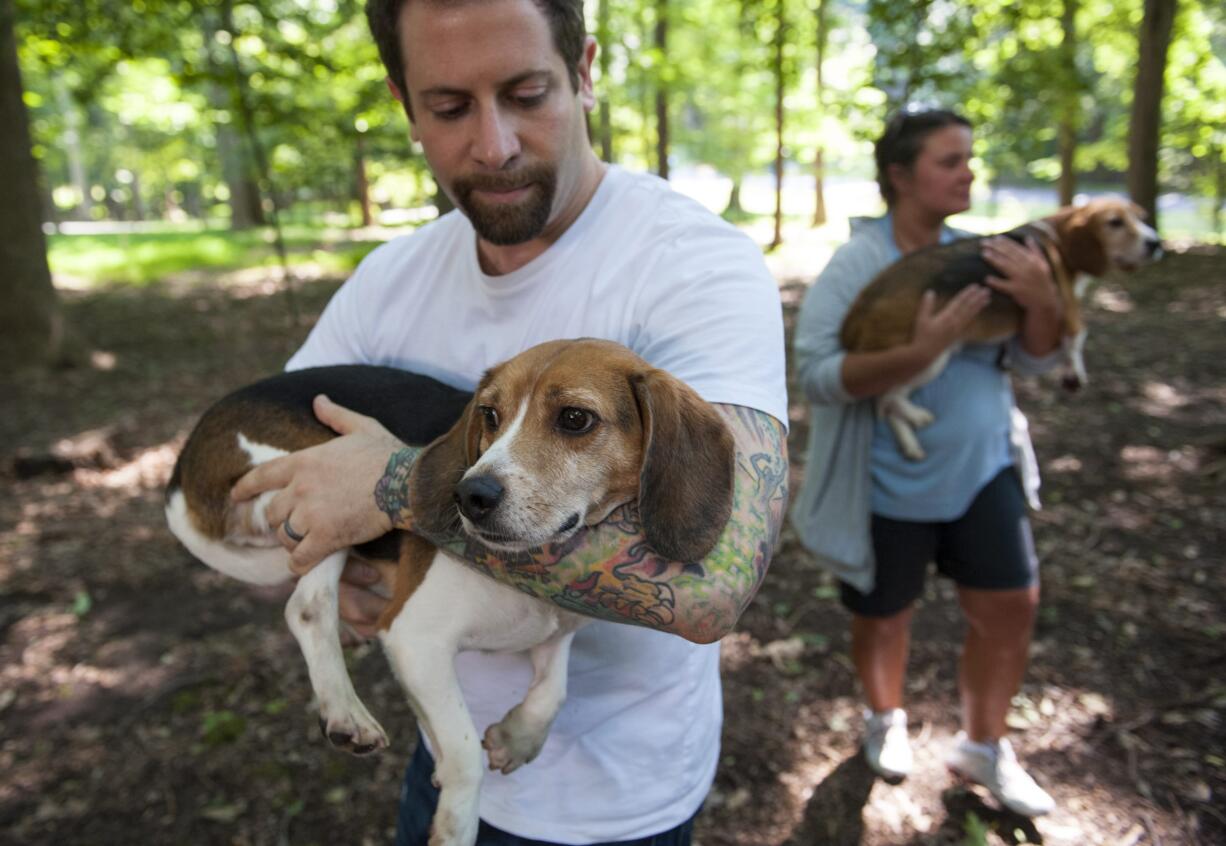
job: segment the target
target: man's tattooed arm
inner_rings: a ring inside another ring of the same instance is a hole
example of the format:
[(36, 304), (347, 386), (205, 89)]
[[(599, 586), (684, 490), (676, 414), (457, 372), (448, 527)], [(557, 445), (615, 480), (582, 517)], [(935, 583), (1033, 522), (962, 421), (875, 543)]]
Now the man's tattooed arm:
[(394, 452), (389, 459), (383, 474), (377, 483), (374, 492), (375, 501), (378, 508), (388, 516), (393, 526), (405, 529), (412, 529), (411, 514), (409, 507), (409, 478), (413, 464), (424, 448), (404, 446)]
[[(670, 632), (697, 642), (712, 642), (730, 631), (762, 582), (778, 539), (788, 498), (786, 442), (782, 425), (765, 413), (735, 405), (715, 405), (728, 424), (737, 445), (732, 514), (713, 550), (700, 562), (680, 562), (660, 557), (647, 546), (635, 504), (617, 509), (607, 520), (560, 543), (522, 553), (496, 552), (466, 538), (430, 538), (466, 561), (480, 571), (529, 594), (548, 599), (572, 611), (613, 621), (634, 623)], [(414, 457), (394, 454), (376, 497), (398, 526), (411, 528), (411, 516), (407, 512), (407, 468)], [(403, 508), (398, 516), (391, 513), (394, 506)]]

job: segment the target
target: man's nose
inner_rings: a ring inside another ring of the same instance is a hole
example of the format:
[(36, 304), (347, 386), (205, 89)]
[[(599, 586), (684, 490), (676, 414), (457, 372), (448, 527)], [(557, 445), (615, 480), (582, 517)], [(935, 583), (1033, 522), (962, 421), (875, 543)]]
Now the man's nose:
[(494, 105), (481, 110), (477, 128), (477, 135), (473, 144), (473, 156), (477, 162), (492, 169), (501, 169), (521, 151), (514, 119), (503, 112), (498, 106)]

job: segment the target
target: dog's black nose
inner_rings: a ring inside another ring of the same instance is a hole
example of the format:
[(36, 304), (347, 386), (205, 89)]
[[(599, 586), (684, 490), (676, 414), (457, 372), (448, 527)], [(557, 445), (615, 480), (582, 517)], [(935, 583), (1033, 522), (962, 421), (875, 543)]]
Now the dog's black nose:
[(504, 489), (498, 481), (490, 476), (477, 476), (464, 479), (457, 485), (456, 498), (461, 513), (474, 523), (479, 523), (492, 511), (497, 507), (504, 494)]
[(1156, 238), (1146, 239), (1146, 247), (1148, 255), (1152, 257), (1153, 256), (1161, 255), (1162, 251), (1162, 245), (1160, 240)]

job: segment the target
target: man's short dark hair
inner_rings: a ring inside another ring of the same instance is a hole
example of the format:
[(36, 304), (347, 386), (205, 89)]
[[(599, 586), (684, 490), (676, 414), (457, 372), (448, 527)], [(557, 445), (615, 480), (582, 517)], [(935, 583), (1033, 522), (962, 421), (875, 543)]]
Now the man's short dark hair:
[[(555, 48), (563, 59), (573, 88), (577, 91), (579, 84), (578, 68), (582, 57), (586, 34), (582, 0), (531, 0), (547, 19)], [(365, 10), (371, 32), (388, 75), (404, 96), (408, 107), (408, 93), (405, 81), (405, 58), (402, 53), (398, 27), (401, 13), (408, 0), (367, 0)], [(442, 5), (455, 0), (411, 0)]]
[(877, 180), (882, 195), (887, 205), (892, 207), (897, 198), (895, 189), (890, 179), (889, 167), (896, 164), (908, 169), (914, 164), (928, 136), (933, 132), (948, 126), (961, 126), (971, 128), (970, 121), (955, 112), (946, 109), (905, 107), (896, 112), (888, 121), (882, 135), (876, 143), (874, 152), (877, 169)]

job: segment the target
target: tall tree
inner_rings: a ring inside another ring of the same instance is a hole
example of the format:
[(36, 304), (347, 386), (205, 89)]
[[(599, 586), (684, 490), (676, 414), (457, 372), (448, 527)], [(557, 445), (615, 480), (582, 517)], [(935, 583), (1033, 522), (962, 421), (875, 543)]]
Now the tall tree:
[(612, 86), (611, 73), (611, 53), (612, 37), (610, 25), (610, 0), (598, 0), (597, 15), (596, 38), (599, 46), (598, 63), (600, 74), (600, 94), (598, 98), (599, 134), (601, 157), (604, 162), (612, 162), (614, 157), (611, 117), (611, 108), (609, 99)]
[(1139, 39), (1139, 52), (1128, 140), (1128, 187), (1130, 196), (1147, 212), (1153, 225), (1157, 224), (1158, 151), (1166, 62), (1178, 0), (1145, 0), (1145, 8)]
[(787, 24), (785, 0), (776, 0), (775, 10), (776, 14), (775, 29), (773, 37), (772, 72), (775, 83), (775, 151), (774, 168), (775, 190), (774, 228), (773, 237), (768, 249), (774, 249), (782, 244), (783, 190), (785, 148), (784, 144), (786, 79), (784, 59)]
[[(825, 118), (825, 97), (823, 69), (828, 38), (828, 17), (826, 0), (817, 0), (816, 13), (816, 57), (815, 61), (816, 79), (816, 101), (819, 122)], [(812, 225), (816, 227), (825, 224), (827, 220), (827, 212), (824, 197), (824, 148), (820, 136), (814, 152), (815, 208)]]
[(41, 208), (36, 165), (32, 155), (28, 121), (14, 35), (15, 8), (12, 0), (0, 0), (0, 128), (0, 182), (7, 187), (0, 194), (0, 264), (5, 270), (0, 276), (0, 294), (5, 304), (0, 310), (0, 369), (52, 360), (63, 352), (63, 324), (46, 257), (46, 241), (41, 225)]
[(656, 15), (653, 41), (657, 58), (656, 90), (655, 95), (657, 174), (664, 179), (669, 179), (669, 149), (670, 143), (669, 124), (668, 89), (670, 80), (666, 70), (668, 62), (668, 29), (669, 19), (668, 0), (656, 0)]
[[(1058, 185), (1059, 205), (1064, 206), (1072, 204), (1076, 186), (1075, 156), (1077, 143), (1079, 87), (1067, 84), (1063, 87), (1060, 108), (1058, 138), (1060, 169)], [(1076, 80), (1076, 18), (1079, 0), (1063, 0), (1061, 12), (1061, 28), (1062, 38), (1060, 48), (1062, 70), (1072, 78)]]

